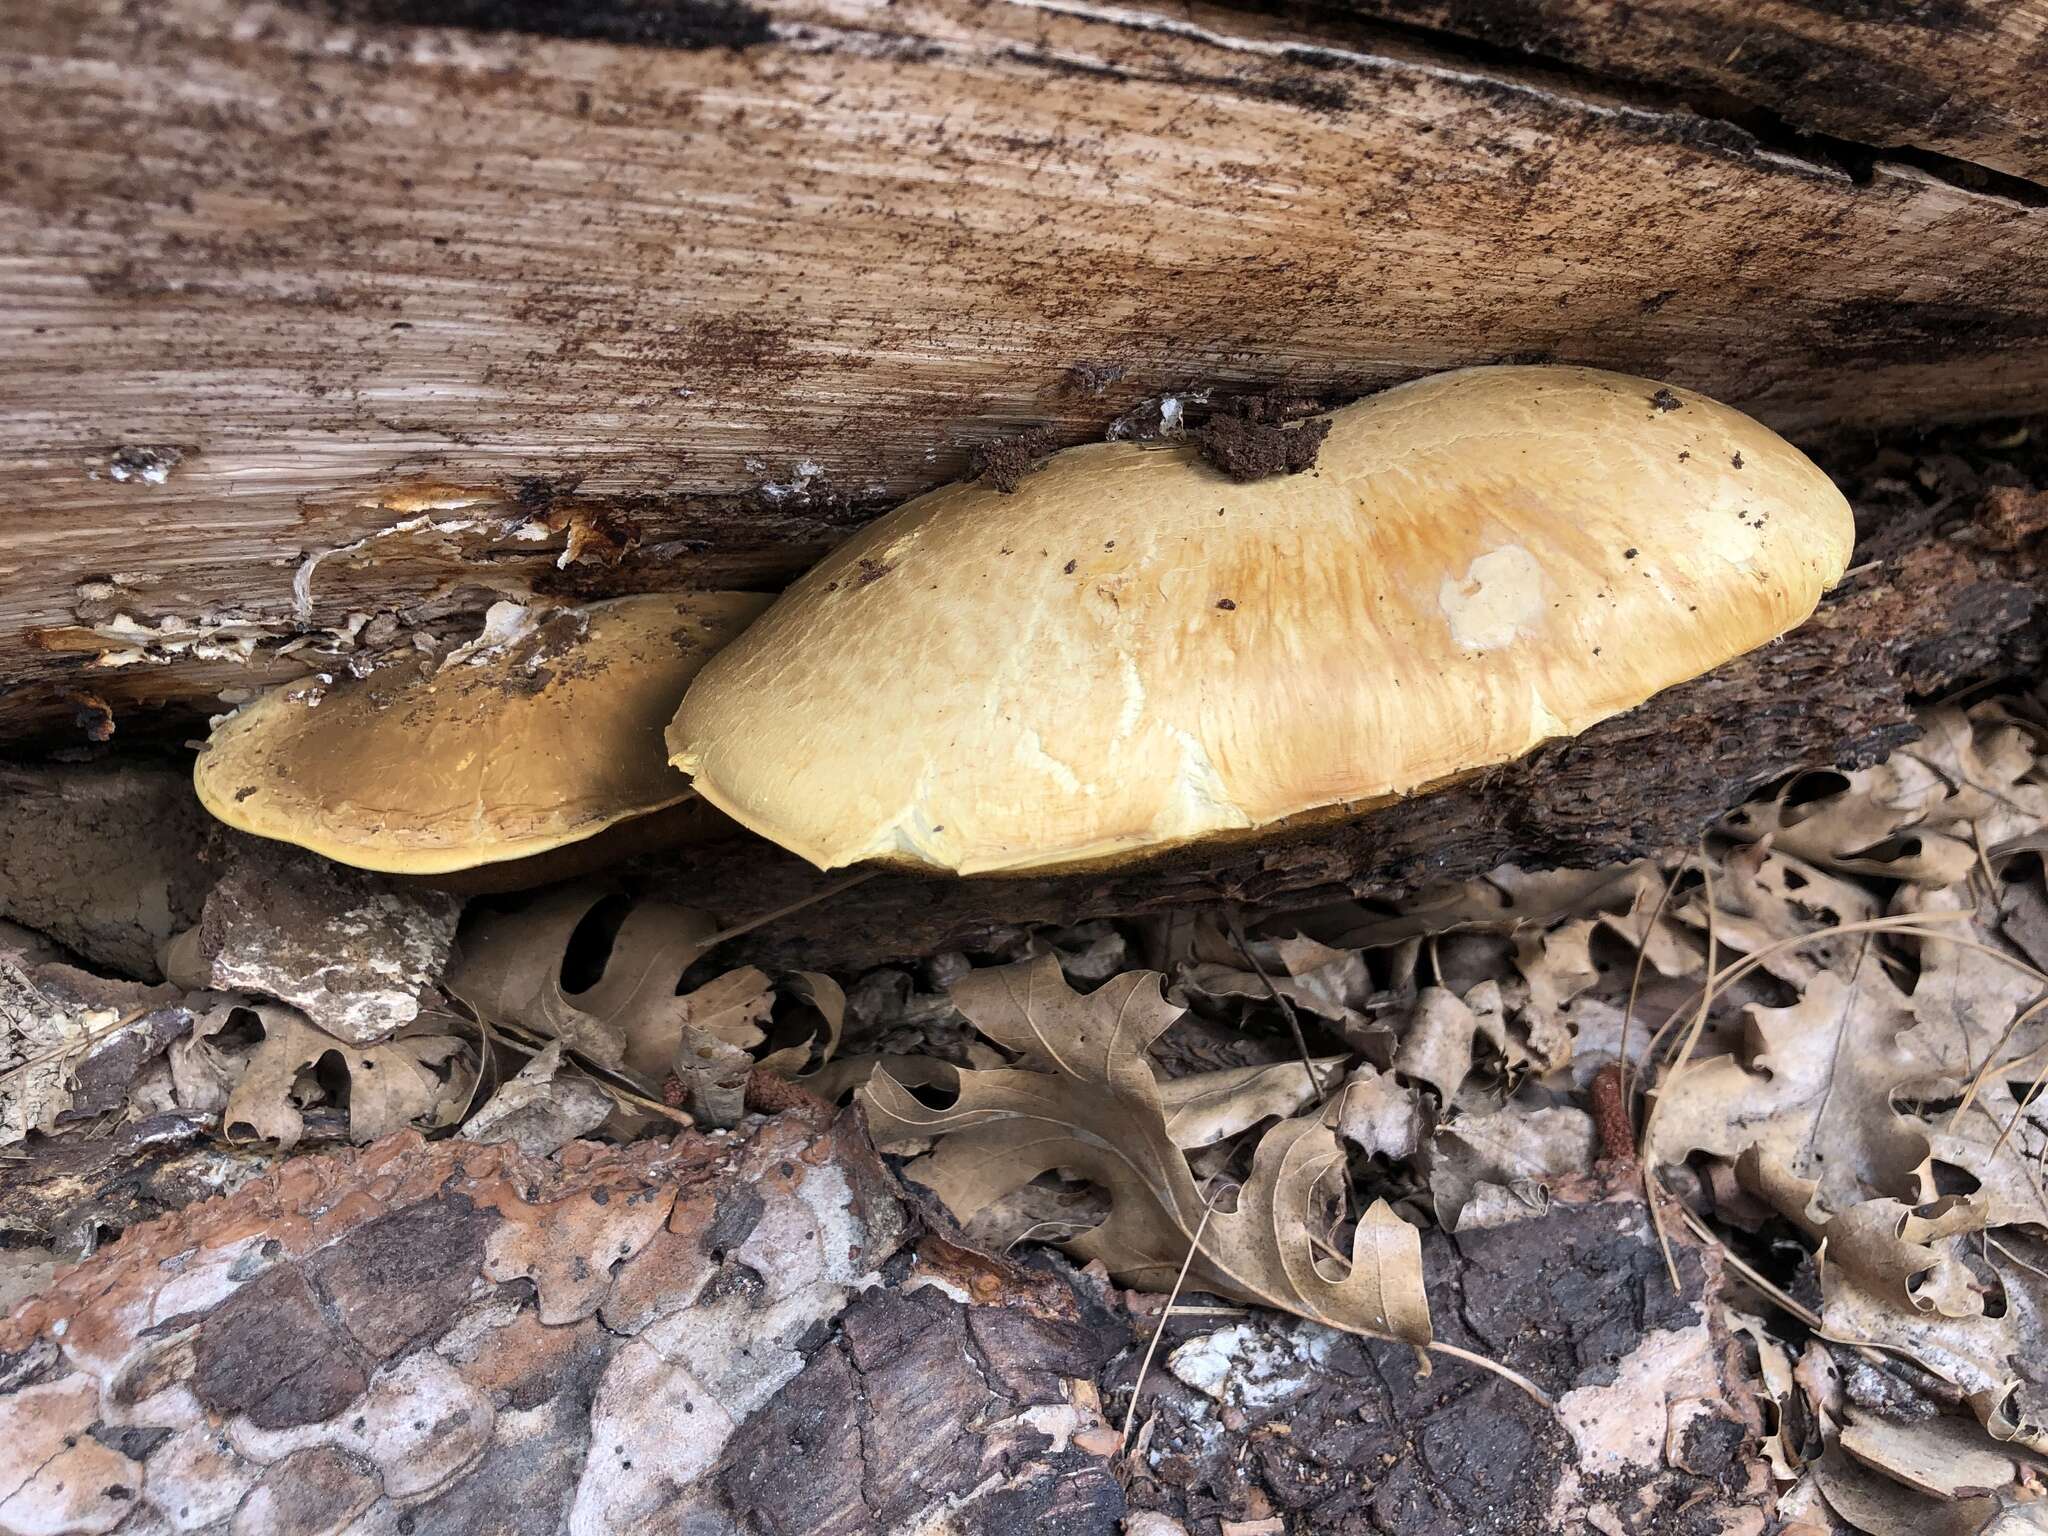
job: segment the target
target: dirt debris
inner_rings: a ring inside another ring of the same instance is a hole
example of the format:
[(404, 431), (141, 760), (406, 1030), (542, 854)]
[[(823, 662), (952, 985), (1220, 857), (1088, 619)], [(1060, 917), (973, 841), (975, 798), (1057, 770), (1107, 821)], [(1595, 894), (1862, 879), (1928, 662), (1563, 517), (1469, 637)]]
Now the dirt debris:
[(210, 825), (191, 794), (189, 774), (173, 768), (101, 761), (33, 767), (0, 764), (0, 792), (8, 811), (0, 819), (0, 915), (47, 935), (88, 962), (120, 975), (147, 980), (160, 978), (157, 949), (175, 932), (196, 922), (209, 879), (199, 857)]
[(1027, 475), (1057, 447), (1058, 437), (1055, 429), (1038, 425), (1015, 434), (976, 446), (970, 451), (969, 478), (988, 484), (1003, 494), (1014, 493)]
[(1313, 468), (1329, 426), (1328, 421), (1311, 421), (1292, 426), (1253, 422), (1235, 416), (1219, 415), (1209, 418), (1193, 435), (1203, 459), (1235, 482), (1246, 483), (1273, 477), (1300, 474)]

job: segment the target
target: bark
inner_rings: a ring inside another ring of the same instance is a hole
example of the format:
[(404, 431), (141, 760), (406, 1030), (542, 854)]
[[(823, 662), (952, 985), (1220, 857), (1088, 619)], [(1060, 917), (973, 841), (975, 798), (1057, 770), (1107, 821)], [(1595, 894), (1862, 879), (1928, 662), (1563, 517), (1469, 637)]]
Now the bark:
[(1344, 12), (1458, 33), (1494, 47), (1690, 93), (1710, 92), (1766, 111), (1802, 129), (1853, 140), (1862, 146), (1928, 150), (2038, 183), (2048, 180), (2048, 104), (2037, 83), (2048, 64), (2048, 6), (2037, 0), (1942, 0), (1938, 3), (1820, 5), (1791, 0), (1637, 0), (1624, 8), (1596, 0), (1332, 0)]
[[(0, 1530), (451, 1533), (694, 1532), (744, 1536), (857, 1536), (932, 1528), (1112, 1536), (1115, 1532), (1307, 1529), (1333, 1536), (1437, 1536), (1573, 1528), (1584, 1519), (1618, 1532), (1716, 1531), (1766, 1498), (1752, 1390), (1714, 1314), (1712, 1256), (1680, 1245), (1681, 1292), (1670, 1290), (1641, 1205), (1581, 1184), (1542, 1217), (1428, 1242), (1432, 1302), (1445, 1338), (1504, 1358), (1564, 1402), (1559, 1419), (1491, 1376), (1446, 1359), (1423, 1377), (1412, 1351), (1268, 1315), (1176, 1317), (1140, 1386), (1143, 1341), (1157, 1314), (1046, 1254), (1021, 1267), (917, 1228), (857, 1124), (814, 1103), (732, 1133), (614, 1147), (576, 1143), (551, 1160), (406, 1134), (361, 1150), (293, 1160), (233, 1193), (136, 1226), (0, 1324)], [(1141, 1392), (1131, 1455), (1115, 1427), (1134, 1389)]]
[[(647, 6), (359, 0), (236, 8), (70, 0), (26, 10), (0, 43), (11, 151), (0, 177), (0, 328), (9, 350), (0, 413), (0, 729), (102, 739), (165, 706), (180, 735), (227, 690), (278, 679), (476, 612), (490, 594), (780, 583), (876, 510), (963, 471), (971, 450), (1032, 427), (1076, 443), (1161, 391), (1288, 384), (1334, 398), (1453, 364), (1537, 357), (1634, 369), (1733, 400), (1781, 427), (1972, 418), (2037, 393), (2048, 371), (2048, 208), (2018, 189), (1881, 158), (1850, 173), (1783, 133), (1697, 112), (1667, 94), (1552, 72), (1417, 31), (1226, 9), (827, 0)], [(2028, 76), (1957, 67), (1973, 93)]]

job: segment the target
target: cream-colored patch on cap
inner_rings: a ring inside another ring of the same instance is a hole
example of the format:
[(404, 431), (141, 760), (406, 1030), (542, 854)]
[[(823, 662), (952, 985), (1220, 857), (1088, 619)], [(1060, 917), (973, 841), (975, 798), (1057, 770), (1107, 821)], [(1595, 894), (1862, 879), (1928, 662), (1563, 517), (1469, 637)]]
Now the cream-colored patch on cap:
[(1533, 679), (1530, 686), (1530, 737), (1532, 744), (1572, 735), (1572, 728), (1552, 710), (1539, 684)]
[(1439, 602), (1455, 642), (1464, 650), (1478, 652), (1494, 650), (1510, 643), (1533, 628), (1543, 612), (1543, 573), (1540, 561), (1521, 545), (1507, 545), (1475, 558), (1462, 578), (1446, 577), (1440, 586)]

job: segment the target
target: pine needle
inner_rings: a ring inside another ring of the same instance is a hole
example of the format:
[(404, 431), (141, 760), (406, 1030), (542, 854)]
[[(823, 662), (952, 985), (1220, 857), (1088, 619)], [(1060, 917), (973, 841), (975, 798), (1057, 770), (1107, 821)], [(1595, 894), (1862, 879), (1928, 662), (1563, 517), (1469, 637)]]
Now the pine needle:
[[(1719, 975), (1718, 954), (1717, 906), (1710, 864), (1703, 857), (1701, 864), (1707, 920), (1707, 971), (1698, 1007), (1677, 1060), (1667, 1071), (1661, 1089), (1668, 1090), (1686, 1066), (1709, 1017)], [(1662, 1188), (1649, 1153), (1652, 1126), (1665, 1099), (1661, 1090), (1646, 1115), (1639, 1158), (1642, 1167), (1645, 1197), (1650, 1217), (1674, 1292), (1682, 1292), (1683, 1286), (1662, 1214)]]
[(1694, 1211), (1680, 1204), (1678, 1209), (1697, 1237), (1720, 1251), (1723, 1263), (1733, 1269), (1779, 1307), (1812, 1329), (1819, 1330), (1822, 1325), (1821, 1315), (1798, 1300), (1740, 1258)]
[[(1289, 1025), (1304, 1068), (1310, 1093), (1318, 1096), (1318, 1106), (1327, 1101), (1329, 1091), (1316, 1071), (1299, 1019), (1290, 1001), (1277, 987), (1250, 949), (1235, 909), (1225, 909), (1225, 921), (1239, 951), (1282, 1011)], [(1336, 1074), (1330, 1074), (1333, 1083)]]
[[(2048, 993), (2017, 1013), (1988, 1052), (1983, 1064), (1976, 1070), (1951, 1116), (1947, 1129), (1954, 1131), (1963, 1114), (1971, 1105), (1998, 1063), (1998, 1056), (2021, 1027), (2048, 1007)], [(2042, 1082), (2038, 1078), (2033, 1088), (2036, 1093)]]

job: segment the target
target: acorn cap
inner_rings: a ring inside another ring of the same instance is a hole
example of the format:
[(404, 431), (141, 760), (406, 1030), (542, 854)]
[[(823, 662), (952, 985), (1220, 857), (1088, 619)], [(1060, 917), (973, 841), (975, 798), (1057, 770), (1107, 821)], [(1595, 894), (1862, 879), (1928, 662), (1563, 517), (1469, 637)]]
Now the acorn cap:
[(877, 859), (966, 873), (1113, 865), (1157, 849), (1353, 811), (1517, 756), (1631, 707), (1797, 626), (1844, 571), (1854, 537), (1850, 507), (1823, 472), (1774, 433), (1727, 406), (1650, 381), (1572, 367), (1497, 367), (1448, 372), (1335, 411), (1314, 470), (1240, 486), (1205, 466), (1188, 446), (1092, 445), (1057, 454), (1013, 495), (959, 483), (915, 499), (834, 552), (700, 673), (667, 735), (675, 763), (714, 806), (824, 868)]
[(245, 832), (300, 845), (345, 864), (392, 873), (437, 874), (522, 858), (591, 837), (612, 825), (688, 799), (691, 787), (666, 761), (661, 730), (700, 667), (770, 602), (757, 594), (687, 592), (628, 597), (575, 609), (495, 604), (478, 639), (439, 658), (421, 657), (327, 687), (308, 681), (273, 689), (220, 723), (194, 763), (194, 788), (213, 816)]

